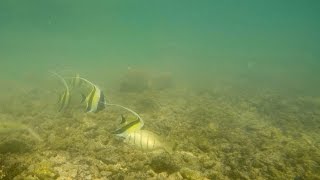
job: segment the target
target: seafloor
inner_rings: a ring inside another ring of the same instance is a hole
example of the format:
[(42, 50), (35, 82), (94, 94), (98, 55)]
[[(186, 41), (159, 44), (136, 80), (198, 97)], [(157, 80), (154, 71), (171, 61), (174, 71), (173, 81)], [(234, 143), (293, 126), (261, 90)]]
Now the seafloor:
[(10, 121), (23, 123), (39, 134), (43, 141), (39, 141), (31, 136), (27, 131), (15, 130), (0, 132), (0, 179), (26, 179), (30, 180), (39, 179), (180, 179), (290, 179), (298, 180), (307, 179), (320, 179), (320, 97), (291, 94), (272, 88), (261, 88), (246, 86), (238, 86), (231, 83), (217, 83), (207, 88), (192, 88), (179, 85), (167, 75), (154, 80), (152, 83), (142, 75), (129, 75), (111, 87), (104, 88), (105, 93), (109, 100), (129, 107), (137, 111), (143, 118), (145, 122), (144, 128), (159, 134), (166, 139), (166, 143), (175, 145), (174, 152), (170, 154), (164, 151), (145, 152), (123, 142), (111, 133), (118, 126), (120, 114), (125, 112), (117, 108), (109, 107), (102, 112), (85, 114), (83, 107), (76, 103), (72, 104), (69, 109), (63, 112), (57, 112), (57, 91), (63, 90), (63, 86), (59, 84), (52, 78), (31, 80), (20, 83), (16, 81), (1, 81), (0, 109), (0, 122)]

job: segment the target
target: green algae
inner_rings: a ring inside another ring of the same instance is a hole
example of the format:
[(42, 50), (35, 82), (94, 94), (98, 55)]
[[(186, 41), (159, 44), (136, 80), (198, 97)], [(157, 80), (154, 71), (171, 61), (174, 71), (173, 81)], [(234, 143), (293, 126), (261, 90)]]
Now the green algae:
[(35, 176), (39, 178), (40, 179), (55, 179), (57, 176), (54, 170), (53, 169), (52, 164), (49, 162), (45, 161), (34, 165), (33, 169), (31, 168), (30, 172), (29, 172), (31, 176)]

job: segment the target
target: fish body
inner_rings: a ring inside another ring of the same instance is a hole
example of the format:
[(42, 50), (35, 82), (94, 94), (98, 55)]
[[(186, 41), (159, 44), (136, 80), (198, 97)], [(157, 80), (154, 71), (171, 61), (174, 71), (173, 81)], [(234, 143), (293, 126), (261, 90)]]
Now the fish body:
[(94, 85), (91, 91), (88, 96), (87, 95), (85, 99), (86, 105), (86, 112), (98, 112), (106, 108), (106, 102), (105, 97), (103, 91), (101, 91), (98, 87)]
[(142, 150), (147, 151), (151, 151), (159, 149), (162, 149), (170, 153), (172, 152), (172, 149), (164, 143), (160, 137), (154, 133), (150, 131), (146, 130), (137, 130), (139, 131), (135, 131), (128, 134), (124, 140), (124, 142), (125, 142), (134, 146)]

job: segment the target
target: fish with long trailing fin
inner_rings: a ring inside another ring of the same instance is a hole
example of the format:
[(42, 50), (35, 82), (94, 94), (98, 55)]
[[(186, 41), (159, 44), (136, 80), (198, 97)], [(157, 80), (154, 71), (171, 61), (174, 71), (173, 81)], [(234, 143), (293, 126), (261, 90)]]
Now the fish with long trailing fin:
[(59, 78), (64, 85), (65, 86), (65, 90), (63, 92), (59, 97), (58, 102), (59, 108), (58, 110), (59, 112), (67, 108), (68, 108), (69, 104), (70, 104), (71, 96), (70, 90), (68, 86), (68, 85), (63, 77), (58, 74), (54, 72), (50, 72), (50, 73)]
[(82, 96), (82, 101), (80, 102), (85, 102), (86, 104), (86, 112), (98, 112), (104, 109), (105, 109), (107, 103), (106, 100), (105, 96), (102, 90), (96, 85), (86, 79), (85, 79), (81, 77), (77, 77), (81, 80), (86, 82), (91, 85), (92, 88), (89, 94), (86, 97), (83, 93)]
[(85, 102), (86, 104), (86, 112), (98, 112), (106, 108), (106, 106), (114, 106), (119, 107), (126, 110), (130, 112), (140, 119), (142, 125), (143, 127), (144, 123), (141, 117), (134, 111), (128, 108), (118, 104), (115, 104), (107, 103), (105, 96), (103, 92), (99, 87), (88, 80), (84, 78), (80, 77), (80, 76), (78, 73), (76, 76), (71, 78), (72, 87), (78, 87), (82, 85), (82, 82), (85, 82), (90, 85), (91, 89), (92, 88), (89, 94), (87, 95), (83, 95), (85, 94), (81, 93), (82, 97), (82, 101), (80, 102)]

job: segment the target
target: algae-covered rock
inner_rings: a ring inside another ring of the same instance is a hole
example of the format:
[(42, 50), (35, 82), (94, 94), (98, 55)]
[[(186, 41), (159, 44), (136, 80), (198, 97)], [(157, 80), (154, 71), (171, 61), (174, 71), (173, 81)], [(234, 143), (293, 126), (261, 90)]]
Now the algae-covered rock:
[(16, 160), (17, 159), (12, 157), (18, 157), (14, 155), (7, 156), (9, 155), (2, 156), (4, 155), (0, 154), (0, 176), (3, 176), (0, 179), (6, 179), (10, 180), (15, 178), (15, 177), (20, 175), (27, 167), (25, 163), (26, 162), (20, 162)]
[(174, 174), (169, 175), (168, 179), (171, 180), (182, 180), (183, 178), (180, 172), (175, 172), (177, 173), (172, 173)]
[(30, 145), (29, 145), (24, 142), (17, 140), (9, 140), (0, 144), (0, 153), (22, 153), (29, 152), (31, 149)]
[(182, 168), (180, 171), (181, 174), (183, 178), (190, 180), (206, 180), (207, 178), (203, 176), (202, 175), (199, 171), (188, 169), (190, 168)]
[(2, 166), (4, 165), (0, 166), (0, 179), (4, 179), (6, 176), (5, 169), (4, 171), (4, 166)]
[(101, 174), (100, 175), (103, 177), (108, 177), (113, 174), (111, 173), (113, 172), (107, 171), (103, 171), (99, 173)]
[(157, 173), (166, 172), (170, 174), (179, 170), (180, 168), (180, 166), (176, 159), (167, 153), (162, 153), (153, 157), (152, 156), (150, 167)]
[(58, 175), (54, 170), (51, 162), (45, 160), (41, 162), (30, 166), (28, 170), (30, 175), (38, 177), (40, 179), (48, 179), (48, 180), (52, 179), (56, 179), (58, 176)]
[(54, 170), (59, 174), (59, 178), (62, 180), (62, 179), (69, 178), (73, 179), (77, 177), (79, 167), (70, 163), (65, 163), (65, 164), (58, 166), (54, 167)]

